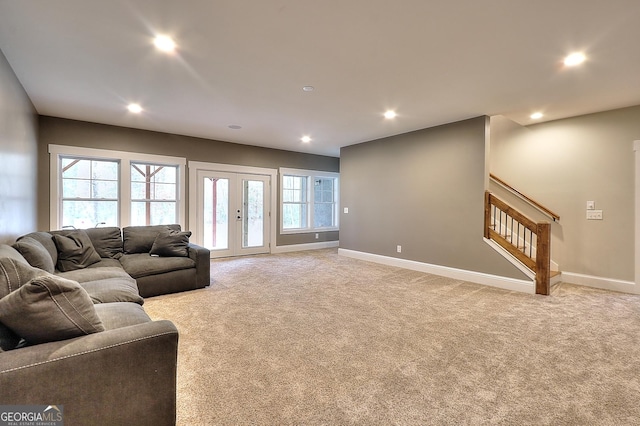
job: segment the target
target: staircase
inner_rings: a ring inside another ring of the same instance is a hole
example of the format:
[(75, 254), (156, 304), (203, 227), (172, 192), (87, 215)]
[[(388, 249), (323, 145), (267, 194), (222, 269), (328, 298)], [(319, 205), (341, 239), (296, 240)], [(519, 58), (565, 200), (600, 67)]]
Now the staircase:
[[(528, 269), (535, 275), (535, 294), (549, 295), (550, 291), (552, 278), (559, 276), (559, 271), (551, 271), (550, 247), (551, 241), (551, 224), (547, 221), (535, 222), (487, 190), (485, 196), (484, 229), (484, 237), (496, 243)], [(492, 174), (491, 179), (506, 187), (520, 197), (536, 208), (543, 211), (555, 221), (559, 220), (559, 216), (513, 188)]]

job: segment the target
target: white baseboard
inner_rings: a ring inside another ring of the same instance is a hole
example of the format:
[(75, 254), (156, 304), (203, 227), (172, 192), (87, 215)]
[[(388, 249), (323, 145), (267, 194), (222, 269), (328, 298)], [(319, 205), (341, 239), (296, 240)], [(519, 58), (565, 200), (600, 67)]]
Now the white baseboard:
[(302, 244), (286, 245), (280, 246), (276, 246), (272, 248), (271, 253), (283, 253), (299, 251), (312, 250), (339, 247), (339, 241), (325, 241), (327, 242), (308, 243)]
[(614, 291), (635, 294), (640, 294), (640, 290), (635, 282), (602, 277), (587, 275), (562, 271), (562, 282), (580, 285)]
[(509, 290), (535, 294), (535, 281), (530, 281), (504, 277), (479, 272), (464, 270), (443, 266), (396, 258), (340, 248), (338, 251), (339, 255), (372, 262), (438, 275), (446, 277)]

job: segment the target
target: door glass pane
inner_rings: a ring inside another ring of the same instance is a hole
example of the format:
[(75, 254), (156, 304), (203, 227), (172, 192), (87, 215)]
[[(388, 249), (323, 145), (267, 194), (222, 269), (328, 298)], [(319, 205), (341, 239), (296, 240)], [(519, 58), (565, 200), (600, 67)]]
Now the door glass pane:
[(212, 250), (228, 249), (229, 245), (228, 237), (229, 225), (229, 179), (205, 177), (204, 180), (204, 210), (203, 214), (204, 246)]
[(259, 247), (264, 245), (264, 181), (243, 180), (243, 213), (242, 248), (253, 247)]

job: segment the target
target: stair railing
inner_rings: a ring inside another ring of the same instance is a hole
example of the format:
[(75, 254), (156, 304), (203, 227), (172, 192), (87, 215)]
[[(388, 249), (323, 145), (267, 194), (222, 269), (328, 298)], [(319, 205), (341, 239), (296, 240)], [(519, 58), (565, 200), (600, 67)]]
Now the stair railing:
[(484, 234), (486, 238), (494, 241), (517, 259), (528, 268), (534, 272), (536, 281), (535, 288), (536, 294), (550, 295), (550, 223), (545, 221), (536, 223), (488, 191), (485, 191), (485, 203)]
[(549, 217), (555, 222), (560, 220), (560, 216), (545, 206), (523, 193), (492, 173), (490, 175), (490, 179), (498, 184), (529, 204), (533, 207)]

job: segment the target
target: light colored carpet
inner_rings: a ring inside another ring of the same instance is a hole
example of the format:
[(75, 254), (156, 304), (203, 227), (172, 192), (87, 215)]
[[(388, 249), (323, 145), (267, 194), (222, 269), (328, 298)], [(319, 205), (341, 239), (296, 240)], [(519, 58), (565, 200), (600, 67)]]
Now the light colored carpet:
[(548, 296), (533, 296), (338, 256), (336, 249), (323, 250), (212, 261), (212, 284), (210, 288), (147, 299), (145, 307), (151, 318), (173, 320), (180, 332), (178, 371), (178, 425), (470, 425), (483, 424), (520, 425), (640, 425), (640, 297), (561, 284)]

